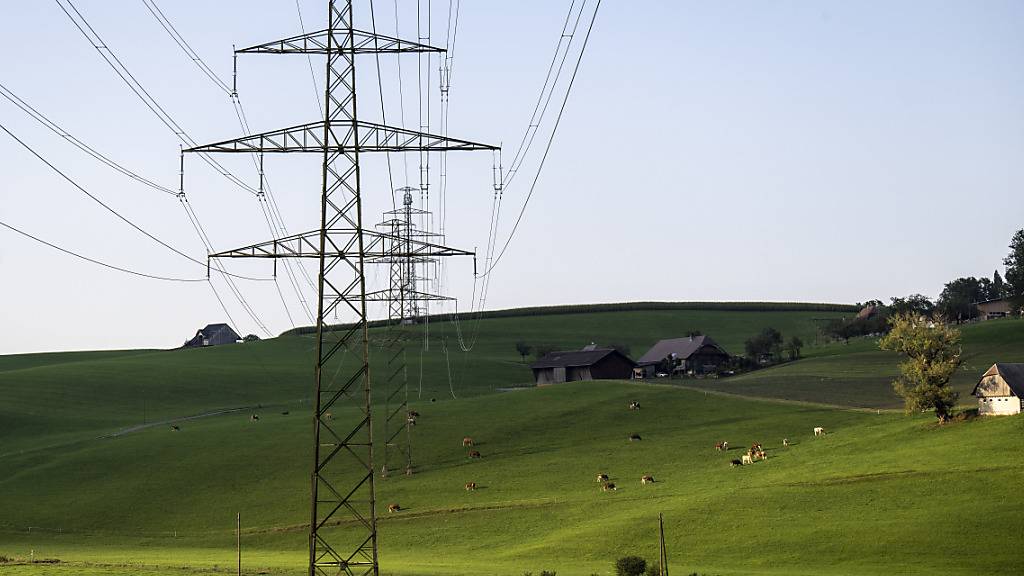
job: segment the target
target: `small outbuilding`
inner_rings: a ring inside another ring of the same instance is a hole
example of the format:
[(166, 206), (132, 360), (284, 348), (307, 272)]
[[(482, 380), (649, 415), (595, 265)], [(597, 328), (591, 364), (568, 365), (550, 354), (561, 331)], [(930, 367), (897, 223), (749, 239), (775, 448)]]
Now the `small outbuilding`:
[(575, 381), (613, 379), (630, 379), (635, 363), (629, 358), (613, 348), (599, 348), (591, 345), (582, 350), (550, 352), (529, 366), (533, 372), (536, 384), (541, 385)]
[(185, 341), (182, 347), (204, 347), (238, 343), (242, 339), (228, 324), (222, 323), (216, 324), (211, 324), (197, 331), (196, 335), (190, 339)]
[(730, 359), (730, 355), (710, 337), (705, 335), (700, 335), (681, 338), (666, 339), (658, 342), (645, 353), (637, 362), (638, 373), (642, 372), (643, 377), (651, 377), (657, 373), (659, 364), (667, 358), (675, 358), (677, 365), (673, 372), (680, 373), (704, 374), (715, 372)]
[(983, 375), (971, 394), (979, 399), (979, 415), (1009, 415), (1021, 413), (1024, 402), (1024, 363), (996, 363)]

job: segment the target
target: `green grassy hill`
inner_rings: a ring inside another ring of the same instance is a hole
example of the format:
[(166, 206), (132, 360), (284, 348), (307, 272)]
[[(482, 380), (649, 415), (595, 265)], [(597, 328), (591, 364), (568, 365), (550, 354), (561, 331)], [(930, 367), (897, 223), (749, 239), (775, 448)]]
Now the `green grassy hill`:
[[(936, 428), (929, 418), (803, 403), (758, 400), (679, 387), (701, 386), (732, 393), (861, 406), (892, 406), (888, 385), (897, 357), (874, 351), (869, 340), (807, 348), (804, 360), (734, 378), (640, 384), (624, 382), (577, 383), (502, 393), (494, 391), (530, 380), (513, 347), (516, 340), (575, 348), (592, 341), (626, 343), (637, 355), (657, 339), (700, 329), (736, 352), (745, 338), (770, 325), (814, 343), (816, 311), (634, 310), (482, 319), (472, 353), (459, 351), (453, 325), (431, 324), (429, 350), (423, 353), (423, 394), (417, 394), (419, 363), (410, 349), (414, 408), (423, 413), (414, 434), (417, 474), (378, 481), (379, 502), (400, 502), (405, 511), (380, 516), (383, 574), (519, 574), (547, 569), (566, 575), (610, 574), (615, 557), (634, 553), (654, 558), (657, 513), (665, 514), (671, 566), (675, 574), (1018, 574), (1024, 567), (1016, 546), (979, 548), (973, 535), (1013, 539), (1024, 531), (1024, 503), (1017, 494), (1024, 463), (1015, 457), (1024, 417), (981, 419)], [(0, 564), (4, 574), (210, 574), (227, 572), (234, 563), (234, 514), (242, 512), (246, 573), (300, 574), (305, 560), (309, 450), (310, 336), (291, 335), (259, 343), (200, 350), (0, 356), (0, 556), (60, 558), (64, 564)], [(964, 328), (964, 348), (970, 368), (956, 383), (963, 388), (995, 359), (1024, 361), (1024, 321), (998, 321)], [(742, 452), (716, 453), (711, 446), (722, 439), (738, 448), (760, 440), (770, 452), (768, 461), (736, 469), (727, 464)], [(161, 424), (106, 438), (112, 432), (151, 422), (254, 405), (263, 418), (252, 424), (247, 410), (180, 422), (178, 433)], [(459, 440), (468, 433), (480, 442), (482, 461), (468, 461)], [(594, 479), (597, 472), (608, 472), (621, 490), (603, 494)], [(815, 439), (812, 427), (825, 426), (831, 434)], [(652, 486), (639, 485), (642, 473), (659, 480)], [(639, 413), (625, 409), (631, 399), (642, 403)], [(475, 493), (462, 489), (467, 480), (481, 485)], [(352, 415), (339, 409), (339, 422)]]

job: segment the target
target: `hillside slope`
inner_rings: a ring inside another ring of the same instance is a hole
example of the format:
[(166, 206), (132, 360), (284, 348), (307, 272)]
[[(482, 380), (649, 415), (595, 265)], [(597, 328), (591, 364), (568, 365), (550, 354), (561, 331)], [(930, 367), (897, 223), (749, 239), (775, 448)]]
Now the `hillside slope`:
[[(400, 502), (404, 512), (383, 515), (380, 526), (383, 573), (392, 575), (481, 573), (510, 576), (548, 568), (566, 576), (609, 574), (615, 557), (630, 554), (655, 557), (657, 513), (664, 512), (672, 569), (678, 573), (887, 575), (892, 574), (1018, 574), (1024, 565), (1015, 547), (974, 547), (970, 534), (1020, 534), (1024, 529), (1024, 505), (1016, 494), (1024, 463), (1014, 456), (1024, 418), (985, 419), (936, 428), (929, 419), (740, 399), (655, 385), (608, 382), (571, 384), (429, 404), (415, 430), (417, 474), (377, 482), (380, 503)], [(300, 575), (304, 559), (308, 418), (268, 412), (256, 425), (240, 414), (197, 421), (176, 432), (161, 427), (118, 438), (4, 458), (0, 467), (0, 555), (25, 557), (30, 548), (39, 556), (60, 558), (81, 571), (80, 561), (101, 564), (106, 574), (133, 574), (133, 562), (179, 574), (198, 573), (232, 563), (234, 512), (242, 512), (244, 560), (249, 571)], [(765, 443), (769, 460), (731, 469), (728, 463), (754, 440)], [(474, 435), (485, 458), (469, 461), (459, 440), (466, 434)], [(621, 490), (603, 494), (593, 479), (596, 472), (608, 472)], [(711, 445), (725, 438), (735, 447), (727, 454), (717, 453)], [(813, 426), (825, 426), (830, 435), (814, 439)], [(640, 486), (640, 475), (653, 474), (656, 484)], [(481, 485), (475, 493), (462, 489), (467, 480)], [(633, 399), (644, 407), (638, 412), (625, 409)], [(628, 442), (630, 432), (642, 434), (641, 442)]]

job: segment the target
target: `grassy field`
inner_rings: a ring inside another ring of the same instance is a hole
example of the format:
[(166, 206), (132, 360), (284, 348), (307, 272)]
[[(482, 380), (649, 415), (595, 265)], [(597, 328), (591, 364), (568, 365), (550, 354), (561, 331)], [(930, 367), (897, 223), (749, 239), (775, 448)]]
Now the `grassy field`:
[[(623, 312), (482, 320), (473, 354), (461, 356), (449, 327), (431, 327), (431, 350), (424, 354), (424, 394), (413, 394), (413, 407), (423, 414), (414, 434), (417, 474), (378, 481), (378, 500), (401, 503), (403, 512), (381, 515), (380, 534), (383, 573), (391, 575), (519, 574), (553, 569), (563, 576), (611, 574), (614, 558), (628, 554), (656, 557), (657, 513), (665, 514), (671, 566), (674, 574), (1020, 574), (1024, 563), (1015, 546), (977, 547), (978, 536), (1015, 542), (1024, 531), (1024, 503), (1018, 495), (1024, 464), (1015, 457), (1024, 417), (971, 420), (937, 428), (926, 416), (735, 396), (770, 396), (869, 407), (887, 388), (897, 357), (874, 351), (870, 340), (808, 348), (804, 360), (735, 378), (662, 383), (591, 382), (496, 393), (529, 378), (514, 349), (515, 340), (577, 347), (592, 340), (621, 342), (641, 351), (657, 339), (698, 328), (733, 349), (767, 324), (813, 342), (816, 313), (682, 312)], [(290, 336), (248, 345), (206, 350), (112, 352), (0, 357), (0, 558), (1, 574), (208, 575), (234, 571), (234, 513), (242, 515), (245, 573), (300, 574), (305, 560), (309, 450), (309, 337)], [(964, 328), (967, 362), (978, 373), (996, 359), (1023, 361), (1024, 322), (1003, 320)], [(769, 460), (733, 469), (728, 463), (753, 441), (765, 443)], [(141, 423), (258, 405), (263, 407), (181, 422), (177, 433), (164, 424), (132, 430)], [(468, 433), (477, 439), (484, 459), (470, 462), (459, 440)], [(621, 490), (602, 494), (593, 476), (606, 471)], [(735, 449), (721, 455), (711, 446), (727, 439)], [(25, 564), (31, 556), (62, 560), (57, 564)], [(831, 431), (824, 439), (811, 436), (814, 425)], [(652, 486), (639, 485), (643, 473), (658, 479)], [(441, 342), (447, 329), (449, 357), (446, 363)], [(824, 373), (833, 379), (815, 387), (813, 379)], [(632, 399), (642, 402), (638, 412), (625, 409)], [(978, 377), (965, 371), (959, 388)], [(479, 491), (464, 491), (466, 481), (478, 482)], [(247, 418), (253, 409), (263, 416), (257, 424)], [(339, 422), (353, 414), (339, 409)]]
[[(879, 351), (877, 338), (852, 339), (849, 344), (836, 343), (808, 349), (806, 359), (730, 378), (719, 379), (685, 380), (679, 383), (700, 388), (743, 395), (875, 408), (900, 408), (903, 402), (892, 389), (891, 383), (898, 373), (898, 357), (892, 353)], [(970, 394), (980, 375), (995, 362), (1024, 362), (1024, 320), (1010, 319), (962, 326), (962, 343), (964, 364), (953, 380), (953, 385), (959, 392), (962, 405), (975, 405), (976, 401)]]

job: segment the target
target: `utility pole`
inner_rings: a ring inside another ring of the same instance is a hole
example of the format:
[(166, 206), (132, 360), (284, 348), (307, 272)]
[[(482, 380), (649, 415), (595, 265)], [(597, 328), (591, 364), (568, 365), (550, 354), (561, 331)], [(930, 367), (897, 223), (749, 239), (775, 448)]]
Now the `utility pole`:
[(241, 576), (241, 560), (240, 537), (240, 511), (236, 515), (236, 549), (237, 571), (237, 576)]
[(667, 552), (665, 542), (663, 517), (663, 513), (659, 513), (659, 532), (660, 536), (659, 541), (659, 552), (660, 576), (668, 576), (669, 572), (668, 571)]
[[(352, 0), (328, 0), (327, 27), (322, 30), (237, 50), (239, 54), (314, 54), (326, 56), (325, 98), (323, 120), (187, 149), (191, 153), (310, 153), (322, 155), (319, 229), (209, 255), (213, 258), (313, 258), (319, 265), (313, 404), (313, 459), (310, 477), (310, 517), (308, 574), (378, 575), (377, 522), (375, 503), (369, 334), (367, 324), (367, 302), (390, 297), (366, 292), (366, 265), (386, 264), (398, 257), (431, 257), (469, 255), (473, 253), (415, 239), (405, 240), (405, 248), (395, 253), (392, 234), (373, 230), (363, 225), (363, 191), (361, 187), (360, 156), (365, 153), (497, 150), (493, 146), (364, 121), (357, 115), (356, 62), (359, 55), (445, 52), (440, 48), (355, 29)], [(339, 309), (354, 320), (332, 330), (325, 320)], [(341, 366), (339, 351), (352, 350), (359, 359), (354, 368)]]

